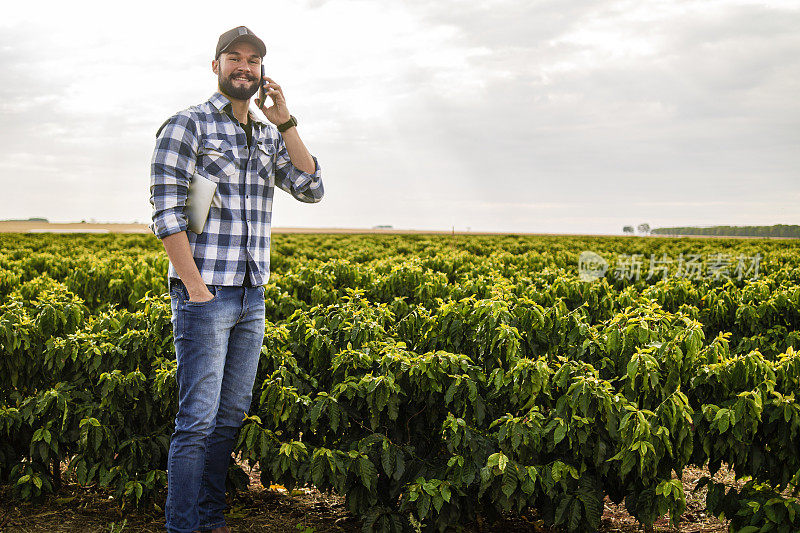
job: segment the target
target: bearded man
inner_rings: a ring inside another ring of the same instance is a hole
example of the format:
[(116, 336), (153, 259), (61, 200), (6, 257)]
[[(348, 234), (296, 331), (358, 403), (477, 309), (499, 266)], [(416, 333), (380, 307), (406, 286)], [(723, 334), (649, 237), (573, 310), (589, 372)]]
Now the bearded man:
[[(308, 152), (297, 130), (297, 121), (289, 112), (281, 86), (262, 74), (262, 62), (267, 50), (262, 40), (242, 25), (220, 35), (211, 67), (218, 80), (218, 90), (207, 101), (174, 114), (159, 129), (151, 165), (150, 200), (153, 207), (151, 230), (162, 241), (169, 258), (168, 272), (174, 342), (177, 365), (178, 409), (168, 455), (168, 494), (165, 509), (166, 527), (169, 532), (190, 533), (197, 531), (230, 532), (225, 521), (225, 482), (235, 438), (251, 403), (253, 388), (264, 336), (265, 320), (264, 284), (268, 281), (273, 192), (276, 185), (301, 202), (316, 203), (324, 196), (318, 160)], [(185, 209), (189, 184), (197, 176), (216, 182), (216, 192), (201, 233), (190, 232)], [(260, 121), (249, 109), (249, 101), (261, 87), (273, 103), (255, 100), (269, 122)]]

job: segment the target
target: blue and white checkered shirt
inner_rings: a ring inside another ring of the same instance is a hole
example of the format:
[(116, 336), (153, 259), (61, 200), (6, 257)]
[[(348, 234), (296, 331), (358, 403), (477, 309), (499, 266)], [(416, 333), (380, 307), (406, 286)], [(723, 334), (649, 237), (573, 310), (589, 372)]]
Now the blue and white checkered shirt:
[[(207, 102), (178, 112), (165, 123), (158, 134), (151, 165), (150, 199), (153, 209), (151, 229), (159, 239), (181, 231), (186, 231), (195, 262), (203, 281), (210, 285), (238, 286), (245, 284), (245, 275), (249, 268), (251, 283), (256, 286), (266, 284), (269, 273), (272, 204), (275, 184), (302, 202), (312, 203), (320, 201), (324, 193), (319, 163), (313, 155), (316, 171), (310, 175), (296, 168), (291, 162), (282, 136), (273, 125), (258, 120), (251, 111), (248, 116), (252, 124), (252, 142), (248, 148), (246, 133), (230, 112), (230, 100), (219, 92), (215, 92)], [(187, 218), (184, 211), (189, 183), (195, 173), (217, 183), (217, 192), (202, 233), (198, 235), (188, 230)], [(168, 276), (174, 278), (179, 277), (170, 260)]]

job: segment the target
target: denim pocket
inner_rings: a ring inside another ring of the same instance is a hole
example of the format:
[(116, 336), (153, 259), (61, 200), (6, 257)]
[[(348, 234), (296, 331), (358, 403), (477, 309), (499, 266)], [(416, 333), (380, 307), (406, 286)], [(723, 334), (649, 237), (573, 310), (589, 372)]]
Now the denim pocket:
[(213, 285), (207, 285), (207, 287), (213, 296), (211, 300), (199, 302), (189, 300), (188, 290), (184, 286), (185, 296), (185, 304), (191, 306), (204, 306), (212, 303), (216, 301), (217, 291), (217, 287)]

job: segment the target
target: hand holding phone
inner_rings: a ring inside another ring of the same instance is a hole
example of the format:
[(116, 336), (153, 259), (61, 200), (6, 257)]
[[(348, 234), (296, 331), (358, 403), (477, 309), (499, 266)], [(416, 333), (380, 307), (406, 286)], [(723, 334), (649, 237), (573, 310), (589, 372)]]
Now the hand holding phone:
[[(266, 75), (262, 64), (262, 78), (257, 105), (266, 118), (274, 124), (278, 125), (286, 123), (291, 118), (281, 87), (273, 80)], [(265, 103), (267, 98), (271, 99), (270, 106)], [(268, 82), (265, 89), (265, 82)]]

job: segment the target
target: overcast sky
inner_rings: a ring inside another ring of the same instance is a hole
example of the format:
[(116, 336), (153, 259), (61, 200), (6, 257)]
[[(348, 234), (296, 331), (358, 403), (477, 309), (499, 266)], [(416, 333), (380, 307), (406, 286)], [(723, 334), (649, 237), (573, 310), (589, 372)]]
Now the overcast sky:
[(149, 185), (150, 161), (157, 127), (175, 112), (208, 99), (217, 87), (210, 65), (219, 33), (245, 24), (267, 43), (266, 72), (282, 86), (290, 111), (298, 118), (300, 135), (321, 166), (326, 194), (320, 204), (303, 204), (277, 190), (273, 218), (274, 226), (367, 228), (384, 223), (399, 228), (524, 232), (621, 233), (623, 225), (647, 222), (652, 226), (800, 224), (800, 3), (793, 1), (592, 1), (468, 0), (249, 2), (246, 10), (225, 2), (17, 2), (4, 6), (0, 27), (0, 155), (1, 219), (40, 216), (56, 221), (150, 222)]

